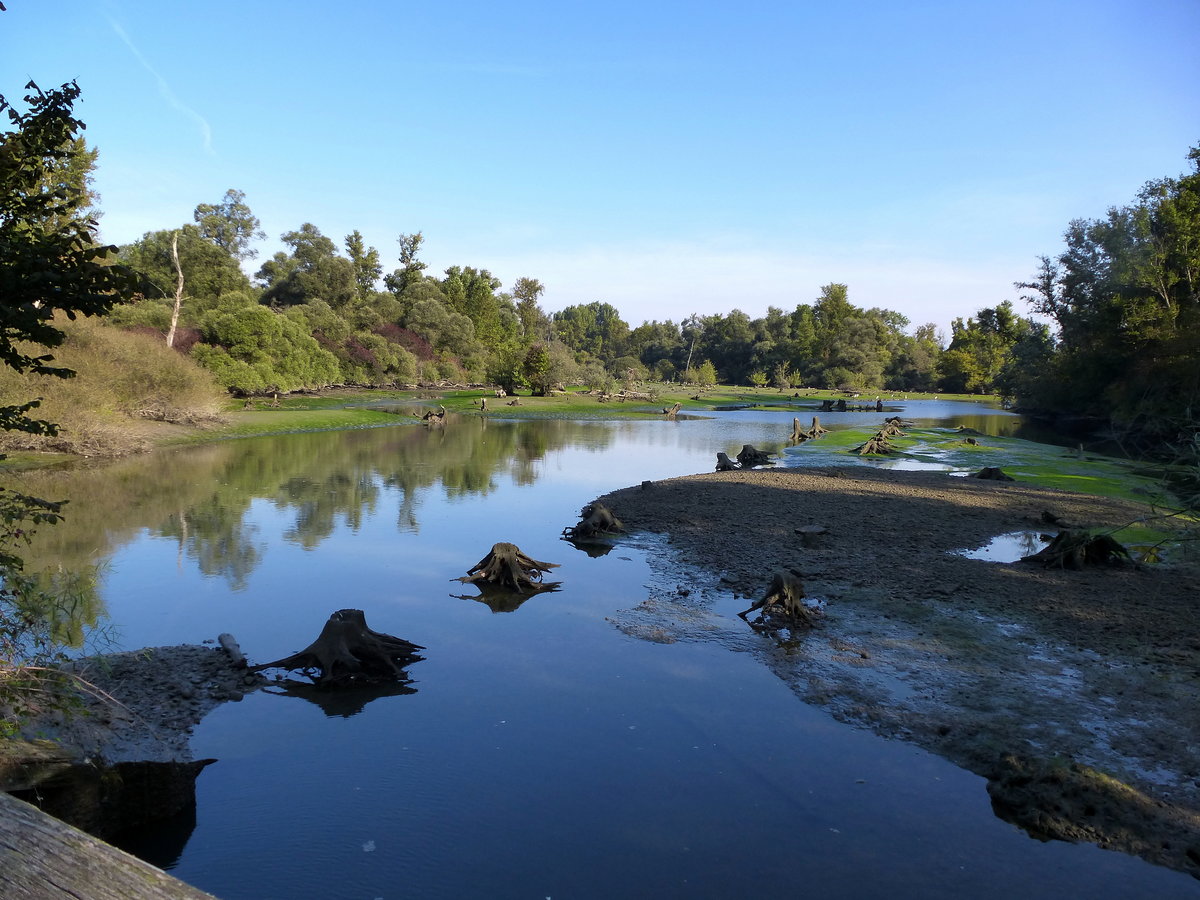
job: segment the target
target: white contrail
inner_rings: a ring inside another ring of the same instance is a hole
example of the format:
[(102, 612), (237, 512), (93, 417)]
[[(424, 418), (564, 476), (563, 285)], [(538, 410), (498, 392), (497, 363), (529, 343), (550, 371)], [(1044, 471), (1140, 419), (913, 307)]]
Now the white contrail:
[(211, 127), (205, 118), (178, 98), (167, 82), (153, 67), (135, 45), (122, 27), (116, 22), (110, 19), (111, 26), (141, 65), (152, 75), (157, 82), (160, 94), (172, 107), (193, 119), (198, 125), (202, 134), (204, 150), (210, 154), (214, 153), (212, 142), (212, 132)]

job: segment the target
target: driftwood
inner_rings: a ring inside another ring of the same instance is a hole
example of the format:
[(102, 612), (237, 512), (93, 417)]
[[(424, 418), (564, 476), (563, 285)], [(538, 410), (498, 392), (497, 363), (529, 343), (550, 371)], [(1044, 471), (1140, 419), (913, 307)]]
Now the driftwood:
[(683, 406), (678, 402), (668, 409), (663, 409), (663, 413), (668, 420), (675, 420), (677, 415)]
[(423, 423), (429, 426), (440, 425), (444, 423), (446, 412), (445, 407), (439, 407), (439, 410), (428, 410), (422, 417)]
[(619, 533), (624, 530), (623, 523), (603, 504), (595, 502), (584, 507), (580, 513), (581, 521), (574, 526), (564, 529), (563, 536), (566, 540), (572, 541), (592, 539), (600, 535), (609, 535)]
[(818, 614), (816, 610), (804, 604), (805, 590), (796, 569), (778, 571), (774, 574), (765, 594), (749, 608), (737, 614), (744, 619), (752, 612), (759, 611), (764, 616), (769, 613), (782, 615), (788, 618), (792, 624), (797, 624), (812, 627)]
[(403, 639), (371, 630), (366, 624), (364, 611), (355, 609), (343, 609), (332, 614), (316, 640), (305, 649), (285, 658), (251, 667), (250, 672), (273, 668), (299, 670), (310, 677), (314, 671), (320, 672), (315, 681), (320, 686), (344, 686), (407, 678), (404, 666), (422, 659), (417, 652), (425, 648)]
[(769, 453), (757, 449), (751, 445), (745, 444), (737, 456), (738, 461), (743, 468), (751, 468), (761, 465), (773, 465)]
[(738, 464), (729, 459), (726, 453), (722, 452), (717, 452), (717, 462), (716, 471), (731, 471), (739, 468)]
[(559, 583), (541, 581), (543, 574), (560, 564), (541, 562), (526, 556), (516, 545), (506, 542), (495, 543), (486, 556), (468, 570), (467, 575), (456, 579), (460, 582), (494, 586), (517, 592), (555, 590)]
[(1044, 567), (1054, 567), (1078, 570), (1086, 566), (1120, 564), (1133, 561), (1127, 549), (1108, 534), (1092, 535), (1085, 531), (1064, 530), (1059, 532), (1048, 545), (1034, 554), (1022, 558), (1023, 561), (1040, 563)]

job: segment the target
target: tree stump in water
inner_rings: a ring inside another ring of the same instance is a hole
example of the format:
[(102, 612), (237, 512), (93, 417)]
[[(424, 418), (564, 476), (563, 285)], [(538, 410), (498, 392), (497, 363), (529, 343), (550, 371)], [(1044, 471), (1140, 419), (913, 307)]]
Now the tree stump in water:
[(280, 660), (251, 667), (250, 671), (278, 668), (301, 671), (312, 678), (312, 671), (320, 672), (315, 681), (320, 686), (342, 686), (404, 678), (403, 666), (423, 659), (416, 652), (425, 648), (403, 639), (371, 630), (366, 624), (364, 611), (355, 609), (343, 609), (332, 614), (316, 640), (302, 651)]
[(624, 527), (620, 520), (603, 504), (596, 502), (584, 507), (580, 513), (581, 521), (574, 526), (564, 529), (563, 536), (566, 540), (572, 541), (592, 539), (600, 535), (615, 534), (623, 531)]
[(815, 623), (817, 612), (803, 603), (805, 592), (797, 571), (791, 569), (775, 572), (764, 596), (745, 611), (738, 613), (739, 617), (746, 618), (749, 613), (761, 610), (761, 615), (776, 613), (786, 616), (792, 623), (810, 627)]
[(729, 459), (726, 453), (722, 452), (717, 452), (717, 460), (716, 471), (731, 471), (739, 468), (738, 464)]
[(677, 402), (671, 408), (663, 410), (663, 414), (666, 416), (667, 420), (675, 420), (677, 415), (681, 409), (682, 404)]
[(439, 410), (428, 410), (422, 417), (423, 422), (428, 426), (440, 425), (444, 423), (446, 412), (445, 407), (439, 407)]
[(737, 458), (743, 468), (751, 468), (761, 465), (769, 465), (773, 464), (768, 453), (757, 449), (751, 445), (743, 445), (742, 450), (738, 453)]
[(881, 430), (866, 442), (853, 450), (860, 455), (886, 455), (894, 452), (894, 448), (888, 441), (884, 433)]
[(496, 586), (517, 592), (551, 590), (556, 589), (559, 583), (543, 583), (541, 579), (544, 573), (560, 565), (535, 560), (525, 555), (516, 545), (506, 542), (495, 543), (488, 554), (468, 570), (467, 575), (456, 579), (461, 582)]

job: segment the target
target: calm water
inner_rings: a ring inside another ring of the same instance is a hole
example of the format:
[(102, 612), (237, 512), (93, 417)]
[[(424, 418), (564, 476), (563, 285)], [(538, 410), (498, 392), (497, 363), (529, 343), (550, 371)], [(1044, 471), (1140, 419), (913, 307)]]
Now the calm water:
[[(72, 498), (71, 519), (38, 552), (69, 567), (89, 560), (103, 564), (102, 605), (84, 615), (123, 648), (195, 642), (230, 630), (254, 662), (281, 657), (310, 643), (335, 608), (362, 607), (371, 626), (428, 647), (407, 693), (360, 698), (328, 711), (303, 699), (260, 693), (214, 711), (194, 733), (195, 754), (219, 759), (198, 778), (196, 815), (137, 838), (132, 847), (185, 880), (224, 898), (946, 897), (1200, 896), (1192, 879), (1093, 847), (1037, 842), (992, 815), (983, 780), (925, 753), (837, 723), (799, 700), (752, 655), (728, 650), (727, 642), (659, 644), (628, 637), (608, 620), (647, 599), (655, 580), (645, 554), (666, 552), (641, 539), (594, 559), (558, 539), (583, 505), (602, 492), (650, 479), (711, 470), (717, 449), (733, 454), (745, 443), (778, 450), (791, 428), (791, 414), (748, 410), (681, 422), (462, 421), (436, 432), (413, 426), (233, 441), (79, 472), (38, 476), (27, 490)], [(536, 558), (558, 563), (562, 590), (533, 597), (512, 612), (494, 612), (452, 581), (503, 539)], [(975, 404), (913, 404), (902, 414), (923, 424), (966, 424), (986, 433), (1013, 433), (1019, 419)], [(872, 413), (820, 414), (826, 427), (882, 420)], [(718, 635), (747, 632), (740, 619), (713, 615)], [(793, 454), (785, 464), (817, 462), (816, 454)]]

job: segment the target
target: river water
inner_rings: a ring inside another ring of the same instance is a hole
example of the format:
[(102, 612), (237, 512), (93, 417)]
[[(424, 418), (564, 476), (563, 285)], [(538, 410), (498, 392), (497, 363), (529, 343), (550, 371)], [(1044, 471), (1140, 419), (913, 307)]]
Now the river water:
[[(66, 566), (101, 564), (101, 605), (79, 611), (86, 629), (119, 649), (196, 642), (231, 631), (253, 662), (279, 658), (307, 645), (336, 608), (362, 608), (371, 627), (427, 647), (406, 688), (325, 705), (262, 691), (216, 709), (194, 732), (194, 754), (218, 759), (197, 779), (197, 812), (129, 838), (129, 848), (222, 898), (964, 897), (1199, 896), (1196, 881), (1090, 846), (1038, 842), (992, 815), (983, 780), (925, 752), (842, 724), (803, 703), (756, 659), (714, 642), (662, 644), (625, 635), (609, 620), (646, 599), (656, 581), (647, 556), (668, 552), (652, 539), (622, 542), (609, 554), (593, 558), (559, 539), (584, 504), (603, 492), (647, 480), (711, 470), (718, 449), (733, 455), (745, 443), (777, 450), (791, 429), (791, 414), (746, 410), (675, 422), (486, 421), (469, 417), (432, 431), (417, 425), (229, 441), (31, 479), (30, 492), (71, 498), (69, 523), (54, 530), (37, 552)], [(561, 564), (549, 577), (563, 586), (496, 612), (456, 581), (498, 541), (514, 542), (533, 558)], [(899, 413), (923, 425), (967, 425), (987, 434), (1014, 434), (1021, 420), (980, 404), (900, 403)], [(881, 421), (882, 414), (821, 413), (827, 428)], [(739, 618), (716, 615), (717, 629), (745, 632)], [(792, 452), (781, 465), (830, 461)]]

